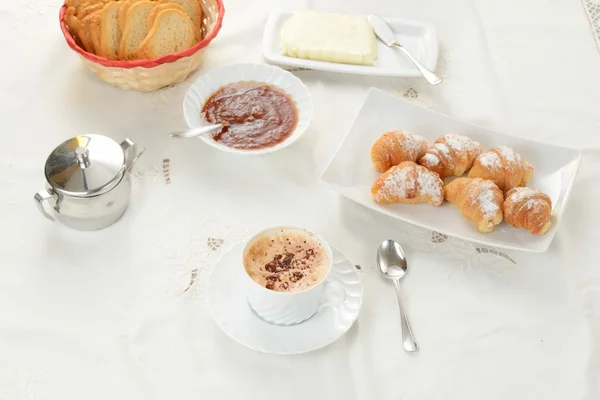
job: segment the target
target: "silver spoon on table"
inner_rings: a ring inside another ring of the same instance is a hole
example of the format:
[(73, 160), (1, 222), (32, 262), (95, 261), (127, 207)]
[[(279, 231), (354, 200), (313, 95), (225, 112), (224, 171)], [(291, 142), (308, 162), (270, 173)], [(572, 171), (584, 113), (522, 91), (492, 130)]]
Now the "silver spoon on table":
[(438, 76), (428, 69), (407, 51), (403, 46), (399, 44), (390, 26), (382, 18), (375, 15), (369, 15), (368, 20), (378, 38), (389, 47), (395, 48), (401, 51), (417, 68), (426, 80), (432, 85), (436, 85), (442, 82), (442, 78)]
[(415, 340), (402, 303), (402, 299), (399, 280), (406, 275), (407, 269), (407, 262), (400, 244), (392, 240), (386, 240), (378, 247), (377, 258), (377, 264), (381, 273), (385, 278), (393, 281), (397, 294), (400, 311), (403, 343), (404, 349), (408, 352), (413, 352), (417, 350), (418, 346)]
[(199, 127), (187, 130), (174, 132), (170, 133), (170, 137), (181, 139), (186, 139), (194, 137), (203, 135), (207, 135), (215, 131), (224, 127), (229, 126), (228, 122), (224, 122), (219, 124), (212, 124)]

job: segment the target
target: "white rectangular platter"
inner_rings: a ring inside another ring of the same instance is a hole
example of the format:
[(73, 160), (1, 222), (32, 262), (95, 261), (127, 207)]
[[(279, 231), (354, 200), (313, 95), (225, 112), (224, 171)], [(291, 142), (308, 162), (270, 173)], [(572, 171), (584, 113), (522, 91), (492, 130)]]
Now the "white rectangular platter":
[[(281, 28), (285, 21), (293, 15), (293, 11), (273, 12), (269, 17), (264, 31), (262, 48), (265, 60), (269, 63), (286, 67), (294, 67), (334, 72), (377, 76), (400, 77), (420, 77), (421, 75), (411, 62), (398, 51), (388, 47), (381, 42), (377, 41), (378, 55), (375, 65), (369, 66), (342, 64), (302, 59), (284, 56), (280, 48), (280, 34)], [(430, 70), (435, 70), (437, 63), (439, 48), (437, 33), (435, 27), (428, 23), (413, 21), (397, 18), (384, 18), (390, 25), (400, 43)]]
[[(403, 221), (458, 238), (498, 248), (536, 252), (542, 252), (547, 250), (556, 232), (561, 215), (565, 207), (582, 155), (581, 151), (522, 139), (506, 135), (460, 121), (428, 109), (420, 107), (372, 87), (354, 122), (321, 178), (323, 182), (342, 195), (371, 209), (398, 220)], [(527, 186), (539, 189), (551, 198), (553, 205), (553, 226), (545, 236), (536, 236), (523, 229), (514, 228), (504, 222), (497, 226), (493, 232), (484, 234), (477, 231), (473, 222), (464, 218), (457, 207), (447, 202), (439, 207), (423, 204), (412, 205), (404, 204), (379, 205), (372, 200), (370, 189), (378, 174), (372, 166), (369, 154), (372, 145), (379, 136), (390, 130), (404, 130), (421, 135), (431, 143), (441, 134), (454, 133), (468, 136), (481, 143), (485, 151), (494, 146), (503, 145), (511, 147), (535, 167), (534, 177)]]

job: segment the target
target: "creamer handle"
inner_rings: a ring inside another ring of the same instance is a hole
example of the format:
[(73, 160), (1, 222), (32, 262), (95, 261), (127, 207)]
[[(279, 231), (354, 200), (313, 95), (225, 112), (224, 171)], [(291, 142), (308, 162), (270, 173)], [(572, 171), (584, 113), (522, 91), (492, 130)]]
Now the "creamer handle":
[(137, 144), (136, 144), (128, 138), (127, 138), (120, 144), (125, 154), (126, 164), (126, 171), (130, 171), (133, 166), (138, 159), (144, 152), (145, 148), (138, 153), (137, 150)]
[(44, 201), (53, 199), (55, 202), (58, 198), (58, 195), (50, 189), (45, 189), (38, 192), (33, 196), (39, 211), (49, 220), (54, 221), (54, 219), (46, 210), (44, 206)]

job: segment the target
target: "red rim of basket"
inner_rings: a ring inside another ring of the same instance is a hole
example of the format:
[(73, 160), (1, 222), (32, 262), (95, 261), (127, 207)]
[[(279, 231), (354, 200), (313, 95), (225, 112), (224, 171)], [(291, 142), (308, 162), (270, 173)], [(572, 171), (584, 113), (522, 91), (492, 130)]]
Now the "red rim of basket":
[(199, 50), (207, 46), (216, 36), (221, 29), (224, 12), (224, 6), (222, 0), (215, 0), (218, 8), (218, 18), (216, 23), (210, 33), (194, 46), (188, 49), (151, 60), (133, 60), (129, 61), (117, 60), (110, 60), (86, 51), (78, 45), (68, 29), (64, 20), (67, 7), (66, 2), (61, 8), (59, 14), (61, 29), (69, 47), (78, 53), (83, 57), (89, 60), (107, 67), (128, 68), (133, 68), (137, 67), (150, 68), (164, 64), (173, 62), (185, 57), (191, 56)]

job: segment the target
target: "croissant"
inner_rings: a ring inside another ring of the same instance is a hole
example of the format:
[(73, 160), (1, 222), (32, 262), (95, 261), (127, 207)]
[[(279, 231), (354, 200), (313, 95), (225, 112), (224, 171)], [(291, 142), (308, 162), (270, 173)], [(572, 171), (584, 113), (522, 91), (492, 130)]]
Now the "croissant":
[(418, 163), (437, 173), (443, 178), (449, 176), (460, 176), (470, 169), (475, 158), (480, 155), (483, 150), (480, 144), (467, 137), (453, 134), (449, 134), (438, 137), (425, 153), (418, 161)]
[(443, 204), (444, 194), (443, 182), (437, 174), (413, 162), (407, 161), (391, 168), (377, 178), (372, 187), (371, 192), (375, 201), (380, 204), (399, 203), (415, 204), (418, 203), (428, 203), (435, 206)]
[(518, 187), (511, 189), (506, 195), (503, 207), (505, 219), (508, 224), (517, 228), (524, 228), (536, 235), (542, 235), (546, 234), (552, 225), (551, 218), (552, 205), (551, 200), (547, 195), (535, 189)]
[(501, 223), (503, 219), (503, 192), (491, 181), (478, 178), (458, 178), (447, 185), (445, 189), (445, 196), (446, 200), (459, 207), (465, 217), (476, 222), (477, 231), (484, 233), (491, 232), (495, 226)]
[(491, 180), (502, 190), (506, 192), (515, 187), (524, 186), (530, 180), (534, 173), (534, 169), (532, 165), (524, 161), (522, 156), (509, 147), (499, 146), (491, 149), (487, 152), (480, 155), (475, 161), (470, 171), (468, 176), (473, 178), (477, 177), (485, 179)]
[(420, 136), (410, 133), (396, 130), (384, 133), (374, 144), (371, 149), (371, 159), (377, 172), (384, 172), (393, 166), (405, 161), (409, 161), (416, 162), (418, 158), (424, 155), (428, 145), (427, 141)]

